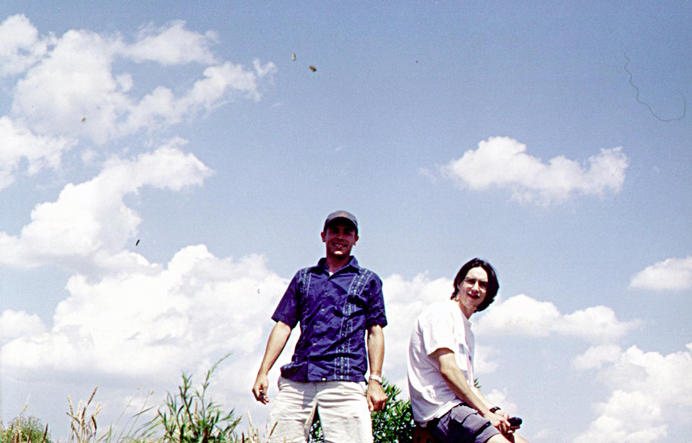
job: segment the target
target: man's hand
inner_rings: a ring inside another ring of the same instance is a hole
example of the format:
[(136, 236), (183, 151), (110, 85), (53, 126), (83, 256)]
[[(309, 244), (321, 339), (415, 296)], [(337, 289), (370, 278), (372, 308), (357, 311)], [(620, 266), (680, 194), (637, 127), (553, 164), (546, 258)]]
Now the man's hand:
[(490, 419), (491, 424), (499, 430), (503, 434), (510, 434), (514, 432), (514, 430), (510, 424), (508, 420), (508, 415), (503, 412), (499, 411), (496, 413), (490, 413), (484, 418)]
[(369, 409), (371, 412), (383, 410), (386, 404), (387, 397), (380, 383), (376, 381), (371, 379), (368, 384), (367, 392), (366, 395)]
[(258, 373), (257, 377), (252, 389), (253, 394), (256, 400), (266, 405), (269, 401), (267, 394), (268, 388), (268, 380), (267, 375), (262, 373)]

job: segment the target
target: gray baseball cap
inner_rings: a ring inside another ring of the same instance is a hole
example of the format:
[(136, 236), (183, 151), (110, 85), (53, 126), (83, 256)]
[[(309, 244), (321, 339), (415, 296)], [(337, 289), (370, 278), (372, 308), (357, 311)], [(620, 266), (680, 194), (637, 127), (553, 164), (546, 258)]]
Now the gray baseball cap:
[(339, 210), (331, 213), (326, 218), (323, 229), (326, 230), (327, 226), (337, 219), (341, 219), (345, 220), (353, 225), (357, 234), (358, 230), (358, 223), (356, 217), (352, 214), (348, 212), (343, 210)]

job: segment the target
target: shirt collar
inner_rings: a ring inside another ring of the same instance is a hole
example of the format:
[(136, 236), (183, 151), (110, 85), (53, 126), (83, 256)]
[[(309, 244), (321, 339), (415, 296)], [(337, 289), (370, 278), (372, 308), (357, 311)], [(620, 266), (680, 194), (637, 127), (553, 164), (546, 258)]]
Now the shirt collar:
[[(354, 256), (350, 256), (350, 260), (346, 265), (335, 272), (336, 273), (341, 271), (350, 267), (358, 272), (362, 269), (359, 265), (357, 260)], [(317, 265), (310, 268), (310, 272), (328, 272), (326, 265), (326, 258), (324, 257), (318, 261)]]
[(461, 318), (464, 324), (467, 328), (469, 328), (473, 325), (469, 318), (466, 317), (459, 306), (458, 302), (456, 300), (452, 300), (452, 301), (455, 305), (455, 309), (453, 309), (454, 314), (452, 314), (456, 317)]

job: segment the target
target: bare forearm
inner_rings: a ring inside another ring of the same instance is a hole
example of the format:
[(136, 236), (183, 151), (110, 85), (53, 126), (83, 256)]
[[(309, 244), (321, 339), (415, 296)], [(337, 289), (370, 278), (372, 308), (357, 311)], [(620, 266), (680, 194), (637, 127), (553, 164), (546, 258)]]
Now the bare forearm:
[(443, 369), (441, 367), (441, 373), (447, 384), (454, 392), (457, 396), (467, 404), (477, 410), (483, 415), (485, 415), (489, 412), (489, 408), (483, 400), (469, 384), (466, 379), (463, 373), (460, 369), (452, 367), (447, 367)]
[(272, 330), (268, 339), (264, 355), (259, 369), (257, 374), (267, 374), (277, 360), (290, 336), (291, 332), (291, 327), (281, 321), (277, 322)]
[(384, 336), (382, 327), (378, 325), (375, 325), (369, 328), (368, 332), (367, 341), (370, 374), (381, 376), (384, 356)]
[(484, 394), (474, 387), (471, 388), (474, 392), (480, 399), (485, 405), (488, 409), (494, 406), (484, 395)]
[[(378, 325), (373, 325), (368, 330), (367, 341), (370, 375), (381, 376), (384, 354), (384, 337), (382, 327)], [(370, 379), (368, 385), (366, 396), (370, 411), (378, 411), (384, 409), (387, 399), (387, 397), (382, 386), (378, 380)]]

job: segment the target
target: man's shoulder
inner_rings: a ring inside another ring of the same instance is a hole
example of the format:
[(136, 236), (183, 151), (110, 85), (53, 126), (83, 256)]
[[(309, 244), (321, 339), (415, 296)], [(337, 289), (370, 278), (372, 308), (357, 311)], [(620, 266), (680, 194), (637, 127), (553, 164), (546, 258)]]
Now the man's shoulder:
[(419, 320), (424, 320), (431, 319), (433, 320), (438, 319), (444, 316), (452, 316), (453, 312), (454, 304), (449, 300), (440, 300), (432, 303), (426, 306), (421, 312), (419, 316)]
[(428, 305), (425, 309), (425, 311), (434, 311), (451, 312), (455, 305), (452, 300), (447, 299), (443, 300), (436, 301)]
[(370, 269), (363, 267), (359, 267), (359, 274), (366, 276), (368, 278), (377, 279), (375, 280), (381, 281), (381, 279), (378, 274), (373, 271)]

